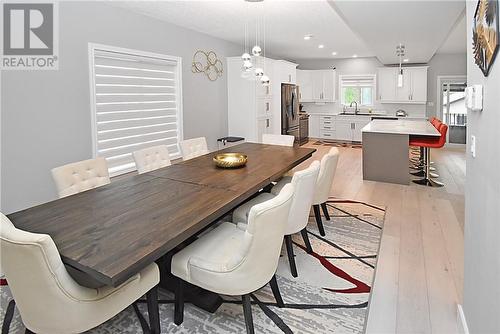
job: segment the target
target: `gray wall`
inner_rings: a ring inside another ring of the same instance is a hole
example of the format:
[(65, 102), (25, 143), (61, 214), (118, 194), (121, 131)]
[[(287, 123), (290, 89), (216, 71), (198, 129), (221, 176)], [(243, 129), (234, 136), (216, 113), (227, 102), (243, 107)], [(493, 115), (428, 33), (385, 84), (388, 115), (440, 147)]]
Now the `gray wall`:
[(440, 76), (461, 75), (466, 76), (467, 72), (467, 59), (466, 54), (435, 54), (428, 64), (429, 68), (428, 73), (428, 101), (433, 102), (433, 106), (427, 105), (427, 116), (436, 116), (437, 110), (437, 77)]
[(2, 211), (8, 213), (54, 199), (57, 195), (50, 174), (51, 168), (70, 162), (91, 158), (92, 151), (88, 62), (88, 43), (92, 42), (183, 57), (183, 89), (184, 137), (206, 136), (211, 148), (216, 148), (216, 139), (227, 134), (227, 91), (225, 75), (214, 82), (209, 81), (204, 75), (191, 73), (192, 56), (197, 49), (214, 50), (225, 65), (225, 57), (241, 54), (241, 47), (215, 38), (99, 2), (62, 2), (59, 9), (60, 27), (60, 62), (58, 71), (6, 71), (2, 73), (1, 84), (2, 107), (1, 140), (2, 147), (1, 184)]
[(482, 112), (468, 112), (468, 144), (472, 135), (476, 136), (476, 159), (471, 156), (469, 146), (467, 150), (466, 211), (466, 219), (464, 232), (465, 244), (464, 310), (470, 333), (500, 333), (500, 190), (500, 143), (499, 139), (500, 117), (500, 56), (498, 54), (488, 77), (484, 77), (473, 61), (471, 40), (473, 16), (476, 8), (476, 1), (467, 1), (467, 29), (468, 53), (467, 62), (468, 84), (479, 84), (484, 85), (484, 108)]
[[(466, 75), (466, 54), (436, 54), (427, 65), (429, 66), (428, 75), (428, 101), (435, 105), (430, 106), (403, 104), (376, 104), (375, 109), (385, 110), (389, 113), (394, 113), (396, 110), (401, 108), (409, 112), (410, 116), (434, 116), (436, 113), (436, 84), (438, 75)], [(298, 69), (324, 69), (336, 67), (337, 71), (337, 75), (348, 74), (376, 74), (376, 68), (385, 66), (376, 58), (372, 57), (363, 58), (325, 59), (296, 59), (295, 62), (299, 64)], [(324, 111), (333, 110), (334, 112), (339, 111), (341, 107), (338, 103), (322, 106), (308, 105), (306, 109)]]

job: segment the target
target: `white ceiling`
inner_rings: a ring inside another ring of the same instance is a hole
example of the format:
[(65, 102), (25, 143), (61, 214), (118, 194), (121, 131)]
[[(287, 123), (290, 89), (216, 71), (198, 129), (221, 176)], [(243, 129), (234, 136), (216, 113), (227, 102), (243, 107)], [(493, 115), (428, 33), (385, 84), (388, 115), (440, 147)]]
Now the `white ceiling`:
[(329, 1), (333, 8), (337, 10), (346, 21), (353, 31), (357, 33), (383, 64), (397, 63), (396, 47), (400, 42), (406, 46), (407, 57), (414, 63), (427, 63), (445, 41), (465, 9), (465, 1), (439, 0), (434, 1), (418, 0), (405, 1)]
[[(249, 33), (251, 41), (255, 40), (255, 22), (257, 17), (265, 17), (266, 27), (265, 33), (267, 53), (287, 59), (312, 58), (331, 58), (334, 51), (338, 53), (337, 57), (342, 58), (349, 57), (355, 54), (362, 56), (374, 56), (361, 39), (357, 37), (325, 0), (288, 1), (282, 0), (266, 0), (260, 3), (249, 3), (242, 0), (214, 0), (210, 1), (141, 1), (113, 2), (113, 4), (190, 29), (240, 44), (244, 42), (245, 18), (249, 21)], [(303, 40), (305, 34), (315, 35), (310, 41)], [(318, 48), (318, 44), (324, 44), (323, 50)]]
[[(452, 53), (465, 52), (465, 19), (462, 24), (459, 18), (463, 13), (466, 1), (442, 0), (383, 1), (363, 0), (338, 1), (328, 0), (268, 0), (258, 3), (249, 3), (242, 0), (194, 0), (176, 1), (112, 1), (114, 5), (229, 41), (240, 44), (244, 42), (245, 21), (248, 20), (250, 41), (255, 41), (255, 22), (257, 17), (265, 18), (266, 53), (287, 59), (308, 59), (347, 58), (355, 54), (360, 57), (376, 56), (385, 64), (396, 63), (395, 48), (400, 41), (405, 44), (410, 62), (428, 62), (437, 50), (443, 53)], [(307, 42), (302, 38), (311, 33), (314, 37)], [(318, 44), (324, 44), (323, 50), (318, 48)], [(331, 55), (335, 51), (337, 56)]]
[(438, 50), (437, 53), (466, 53), (467, 49), (467, 44), (466, 21), (465, 11), (462, 16), (458, 20), (454, 29), (452, 30), (447, 39)]

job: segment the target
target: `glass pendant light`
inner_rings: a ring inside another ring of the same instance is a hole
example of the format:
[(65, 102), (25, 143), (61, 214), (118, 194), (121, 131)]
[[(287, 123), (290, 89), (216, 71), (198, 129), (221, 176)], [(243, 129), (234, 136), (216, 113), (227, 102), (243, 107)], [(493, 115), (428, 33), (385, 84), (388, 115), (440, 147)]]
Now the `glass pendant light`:
[(262, 51), (261, 47), (257, 45), (255, 45), (252, 49), (252, 54), (257, 57), (259, 57), (261, 55)]
[(399, 58), (399, 68), (397, 82), (397, 86), (398, 88), (402, 88), (403, 86), (403, 74), (402, 63), (402, 59), (405, 55), (405, 47), (404, 45), (400, 43), (396, 48), (396, 54)]
[(267, 75), (263, 75), (261, 78), (261, 82), (264, 87), (266, 87), (270, 85), (270, 79)]
[(255, 76), (258, 77), (262, 77), (264, 74), (264, 72), (262, 68), (255, 68)]

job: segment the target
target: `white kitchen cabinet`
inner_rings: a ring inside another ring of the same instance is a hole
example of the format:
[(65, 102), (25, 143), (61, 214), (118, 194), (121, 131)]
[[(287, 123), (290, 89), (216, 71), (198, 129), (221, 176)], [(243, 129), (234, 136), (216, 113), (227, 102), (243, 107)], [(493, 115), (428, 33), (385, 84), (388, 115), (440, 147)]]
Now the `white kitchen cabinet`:
[(299, 85), (300, 101), (305, 102), (330, 103), (335, 102), (335, 81), (336, 75), (335, 70), (299, 70), (297, 75), (298, 75), (297, 84)]
[(352, 141), (352, 122), (348, 120), (337, 119), (335, 123), (335, 132), (336, 136), (335, 138), (336, 140), (345, 141)]
[(271, 134), (272, 132), (272, 118), (268, 117), (264, 118), (259, 118), (257, 121), (257, 142), (262, 142), (262, 135), (265, 134)]
[(425, 104), (427, 101), (427, 66), (417, 67), (403, 67), (403, 87), (397, 87), (399, 70), (397, 67), (391, 68), (378, 68), (378, 98), (380, 103), (397, 103), (420, 104)]
[(309, 114), (309, 137), (312, 138), (320, 138), (320, 115)]
[(297, 70), (297, 84), (299, 87), (299, 101), (302, 102), (313, 102), (313, 96), (312, 75), (311, 71), (303, 70)]
[(377, 82), (378, 94), (378, 100), (383, 103), (387, 101), (396, 101), (396, 77), (397, 73), (395, 68), (379, 68), (377, 77), (378, 83)]
[(298, 64), (293, 63), (283, 60), (277, 60), (274, 64), (274, 70), (275, 76), (279, 81), (281, 83), (297, 84), (297, 72), (296, 68)]
[[(275, 60), (261, 58), (255, 61), (257, 66), (263, 66), (265, 60), (266, 75), (270, 76), (271, 86), (266, 87), (252, 77), (246, 78), (242, 74), (242, 62), (240, 57), (228, 57), (226, 69), (227, 76), (228, 102), (228, 135), (242, 137), (251, 142), (260, 142), (263, 133), (269, 133), (280, 134), (279, 123), (277, 125), (271, 120), (278, 119), (279, 121), (281, 111), (279, 110), (281, 95), (281, 89), (274, 90), (278, 85), (279, 80), (275, 80), (273, 68)], [(277, 112), (279, 117), (274, 117)]]
[(411, 81), (411, 101), (417, 103), (427, 103), (427, 86), (428, 82), (427, 77), (428, 74), (427, 67), (420, 67), (416, 68), (407, 68), (410, 75)]
[(350, 117), (342, 116), (336, 116), (335, 123), (335, 139), (341, 141), (362, 142), (362, 134), (361, 129), (365, 126), (371, 121), (371, 117), (359, 116), (354, 116)]

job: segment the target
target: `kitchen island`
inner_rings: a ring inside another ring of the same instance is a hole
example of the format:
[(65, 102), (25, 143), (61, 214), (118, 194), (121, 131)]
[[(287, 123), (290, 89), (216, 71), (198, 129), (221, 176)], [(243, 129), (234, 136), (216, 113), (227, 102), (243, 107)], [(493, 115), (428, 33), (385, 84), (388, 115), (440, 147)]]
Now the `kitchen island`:
[(407, 120), (403, 119), (393, 120), (385, 120), (375, 119), (362, 128), (363, 156), (363, 179), (367, 180), (403, 184), (408, 185), (410, 181), (409, 166), (409, 139), (410, 135), (414, 136), (439, 137), (440, 135), (439, 131), (427, 120)]

